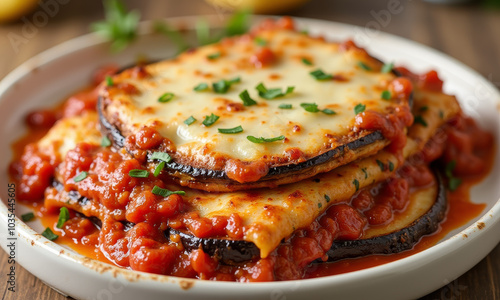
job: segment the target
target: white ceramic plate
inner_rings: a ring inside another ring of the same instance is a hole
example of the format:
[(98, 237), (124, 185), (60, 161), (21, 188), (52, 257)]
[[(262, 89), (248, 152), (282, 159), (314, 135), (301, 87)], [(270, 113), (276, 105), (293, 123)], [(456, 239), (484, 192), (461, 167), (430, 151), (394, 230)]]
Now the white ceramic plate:
[[(16, 218), (16, 258), (18, 263), (51, 286), (70, 296), (80, 299), (236, 299), (357, 299), (361, 298), (380, 299), (411, 299), (425, 295), (447, 284), (471, 268), (490, 252), (500, 240), (500, 184), (500, 163), (498, 158), (489, 177), (471, 190), (473, 202), (487, 203), (481, 217), (454, 231), (437, 245), (415, 255), (381, 266), (345, 274), (315, 279), (283, 282), (247, 284), (222, 282), (201, 281), (148, 274), (122, 269), (83, 257), (68, 249), (47, 240), (37, 233), (43, 230), (39, 223), (30, 222), (30, 227)], [(9, 145), (24, 132), (23, 120), (26, 113), (36, 108), (50, 107), (88, 82), (92, 72), (100, 66), (112, 62), (124, 65), (133, 63), (138, 55), (145, 54), (154, 60), (171, 56), (176, 52), (175, 47), (164, 37), (148, 33), (149, 23), (143, 23), (143, 33), (134, 45), (118, 55), (111, 54), (103, 40), (92, 34), (69, 41), (36, 56), (19, 67), (5, 78), (0, 84), (0, 156), (4, 158), (0, 163), (0, 195), (3, 201), (0, 205), (0, 243), (6, 252), (8, 212), (6, 207), (8, 178), (6, 171), (12, 154)], [(445, 91), (457, 95), (467, 113), (479, 120), (480, 124), (492, 131), (498, 142), (500, 133), (500, 94), (491, 83), (466, 66), (436, 51), (413, 42), (383, 33), (379, 33), (348, 25), (317, 20), (299, 19), (299, 26), (308, 29), (311, 34), (320, 34), (332, 40), (354, 39), (376, 56), (382, 59), (406, 65), (417, 72), (436, 68), (445, 81)], [(171, 23), (194, 24), (194, 18), (171, 19)], [(17, 204), (17, 214), (21, 215), (27, 209)], [(496, 158), (500, 156), (497, 148)]]

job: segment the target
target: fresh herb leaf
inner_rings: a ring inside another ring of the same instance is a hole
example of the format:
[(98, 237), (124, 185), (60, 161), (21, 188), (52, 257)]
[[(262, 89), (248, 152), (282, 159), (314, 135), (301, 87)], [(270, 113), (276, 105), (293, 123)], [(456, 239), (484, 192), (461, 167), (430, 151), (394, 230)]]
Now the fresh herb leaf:
[(105, 79), (106, 83), (106, 86), (110, 87), (114, 85), (114, 82), (112, 77), (108, 75), (108, 77), (107, 75)]
[(453, 176), (453, 171), (456, 165), (456, 161), (455, 160), (451, 160), (453, 161), (448, 162), (445, 168), (445, 174), (448, 178), (452, 178)]
[(168, 163), (172, 160), (171, 156), (167, 153), (163, 152), (153, 152), (151, 155), (151, 159), (153, 160), (155, 159), (163, 161), (167, 163)]
[(48, 227), (42, 232), (42, 236), (43, 236), (49, 240), (52, 241), (56, 240), (59, 236), (53, 233), (53, 231)]
[(57, 224), (56, 225), (57, 228), (62, 228), (65, 222), (69, 220), (69, 211), (66, 207), (62, 207), (61, 206), (60, 211)]
[(139, 178), (147, 178), (149, 175), (149, 171), (145, 170), (137, 169), (132, 169), (134, 170), (130, 170), (128, 174), (129, 174), (130, 177)]
[(322, 71), (320, 68), (309, 73), (312, 76), (317, 80), (326, 80), (331, 79), (334, 77), (330, 74), (327, 74)]
[(310, 66), (314, 64), (310, 61), (310, 60), (306, 58), (302, 58), (302, 60), (301, 60), (305, 65), (309, 65)]
[(244, 106), (250, 106), (255, 105), (258, 103), (250, 97), (249, 93), (246, 89), (238, 95), (243, 102)]
[(158, 102), (164, 103), (168, 102), (173, 99), (175, 95), (172, 93), (165, 93), (158, 98)]
[(228, 21), (226, 25), (225, 31), (225, 35), (228, 36), (240, 35), (246, 33), (248, 30), (250, 25), (251, 11), (247, 10), (242, 10), (234, 13)]
[(156, 177), (159, 176), (165, 165), (166, 164), (165, 161), (161, 161), (155, 168), (153, 175)]
[(140, 17), (140, 13), (137, 11), (133, 11), (127, 12), (122, 1), (116, 0), (108, 0), (104, 2), (105, 16), (105, 21), (98, 22), (91, 24), (91, 29), (98, 34), (112, 42), (111, 49), (116, 52), (120, 51), (127, 47), (130, 43), (134, 41), (137, 35), (137, 30)]
[(356, 191), (356, 193), (359, 189), (359, 181), (356, 179), (354, 179), (352, 183), (354, 184)]
[(363, 69), (367, 71), (371, 71), (373, 69), (365, 63), (360, 61), (359, 63), (358, 61), (358, 66), (359, 66)]
[(366, 179), (368, 178), (368, 174), (366, 168), (362, 168), (361, 170), (362, 170), (365, 176), (365, 180)]
[(267, 41), (261, 37), (255, 37), (254, 41), (257, 45), (261, 46), (265, 46), (267, 45)]
[(178, 53), (182, 52), (188, 49), (189, 47), (188, 43), (186, 42), (181, 33), (177, 30), (170, 27), (167, 23), (161, 22), (158, 22), (154, 23), (154, 31), (160, 33), (164, 34), (170, 41), (176, 45)]
[(21, 218), (23, 222), (27, 222), (33, 220), (35, 216), (33, 212), (31, 212), (21, 215)]
[(331, 198), (327, 195), (325, 193), (324, 197), (327, 203), (329, 203), (331, 200)]
[(214, 60), (220, 57), (221, 56), (221, 52), (216, 52), (216, 53), (209, 55), (207, 55), (207, 58), (210, 60)]
[(111, 146), (111, 142), (109, 138), (107, 136), (103, 136), (101, 140), (101, 147), (107, 147)]
[(206, 45), (211, 43), (215, 40), (211, 38), (210, 33), (210, 26), (208, 22), (204, 19), (199, 19), (196, 21), (195, 28), (197, 40), (199, 45)]
[(189, 126), (189, 125), (193, 124), (196, 120), (193, 116), (191, 116), (185, 120), (184, 121), (185, 124)]
[(376, 162), (383, 173), (384, 170), (385, 172), (385, 166), (383, 162), (377, 159)]
[(256, 89), (258, 92), (260, 97), (265, 98), (263, 99), (271, 100), (280, 97), (282, 97), (293, 92), (295, 87), (291, 86), (287, 87), (286, 91), (284, 93), (281, 88), (275, 88), (267, 89), (263, 83), (259, 83), (256, 87)]
[(220, 133), (227, 134), (234, 134), (243, 132), (243, 129), (241, 125), (233, 128), (224, 129), (222, 128), (218, 128), (218, 132)]
[(354, 111), (355, 115), (357, 115), (365, 111), (366, 107), (364, 104), (358, 104), (354, 107)]
[(222, 94), (226, 93), (228, 91), (232, 84), (238, 83), (241, 81), (239, 77), (236, 77), (236, 78), (229, 80), (222, 79), (212, 84), (212, 85), (214, 92)]
[(163, 197), (167, 197), (174, 194), (185, 195), (185, 191), (170, 191), (166, 189), (161, 188), (155, 185), (152, 190), (152, 193)]
[(204, 126), (209, 127), (213, 125), (219, 118), (220, 117), (212, 113), (210, 116), (205, 116), (205, 118), (203, 122), (202, 123)]
[(384, 73), (388, 73), (392, 71), (394, 67), (394, 64), (392, 63), (387, 63), (386, 65), (385, 63), (381, 69), (381, 72)]
[(459, 187), (462, 182), (463, 181), (459, 178), (453, 177), (454, 178), (450, 178), (448, 183), (448, 187), (450, 191), (454, 191)]
[(292, 104), (280, 104), (278, 107), (278, 108), (283, 109), (291, 109), (293, 108)]
[(423, 117), (419, 115), (414, 118), (414, 123), (416, 124), (420, 124), (425, 127), (429, 126), (428, 125), (424, 118)]
[(314, 113), (321, 111), (319, 110), (316, 103), (302, 103), (299, 105), (307, 111), (313, 113)]
[(440, 119), (444, 119), (444, 113), (441, 109), (439, 112), (439, 115)]
[(391, 100), (392, 96), (390, 92), (391, 91), (385, 90), (384, 90), (381, 95), (381, 98), (385, 100)]
[(422, 112), (424, 112), (428, 110), (430, 108), (427, 106), (424, 106), (420, 107), (419, 111)]
[(394, 169), (394, 163), (393, 165), (392, 161), (388, 161), (389, 171), (391, 171), (391, 173)]
[(322, 208), (322, 203), (318, 203), (318, 207), (319, 209)]
[(258, 138), (253, 136), (247, 136), (247, 139), (252, 142), (255, 143), (264, 143), (273, 142), (286, 139), (285, 138), (285, 136), (283, 135), (280, 136), (272, 138), (266, 138), (262, 137)]
[(83, 180), (87, 177), (88, 173), (84, 171), (83, 171), (77, 175), (73, 178), (74, 183), (79, 182)]
[(208, 90), (207, 89), (209, 88), (208, 84), (205, 83), (201, 83), (199, 84), (192, 89), (197, 92)]
[(324, 109), (320, 111), (323, 113), (329, 115), (335, 115), (336, 113), (336, 112), (332, 110), (327, 108), (328, 109)]

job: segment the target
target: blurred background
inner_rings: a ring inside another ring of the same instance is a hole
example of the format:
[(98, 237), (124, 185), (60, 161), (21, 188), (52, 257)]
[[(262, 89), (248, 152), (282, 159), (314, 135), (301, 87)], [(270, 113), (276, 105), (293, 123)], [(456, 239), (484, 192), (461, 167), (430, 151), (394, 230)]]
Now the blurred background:
[[(251, 8), (255, 13), (286, 15), (327, 20), (361, 26), (397, 35), (429, 46), (443, 52), (473, 68), (498, 87), (500, 87), (500, 0), (338, 0), (162, 0), (122, 0), (127, 9), (139, 11), (141, 20), (156, 20), (172, 17), (198, 15), (215, 15), (226, 20), (234, 9)], [(45, 50), (70, 39), (90, 32), (92, 23), (103, 20), (105, 16), (102, 2), (98, 0), (0, 0), (0, 79), (26, 60)], [(452, 282), (443, 282), (445, 287), (421, 299), (500, 299), (500, 245), (491, 254), (469, 272)], [(3, 266), (7, 266), (7, 256), (0, 250), (0, 295), (5, 299), (66, 299), (23, 270), (18, 270), (18, 293), (5, 292), (6, 283)]]

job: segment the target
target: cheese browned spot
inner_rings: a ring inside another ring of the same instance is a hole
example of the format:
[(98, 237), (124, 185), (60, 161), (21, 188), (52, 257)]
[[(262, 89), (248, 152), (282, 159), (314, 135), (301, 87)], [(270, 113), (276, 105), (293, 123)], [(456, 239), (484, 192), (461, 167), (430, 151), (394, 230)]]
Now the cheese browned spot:
[[(104, 120), (126, 138), (134, 135), (145, 127), (152, 128), (175, 145), (176, 151), (170, 153), (176, 165), (166, 165), (172, 174), (181, 184), (212, 191), (222, 191), (271, 186), (287, 183), (288, 176), (302, 173), (302, 179), (327, 171), (361, 157), (375, 153), (387, 145), (391, 140), (382, 136), (369, 142), (371, 147), (365, 151), (360, 148), (348, 155), (343, 154), (353, 150), (343, 146), (362, 139), (376, 130), (356, 128), (356, 106), (362, 105), (366, 111), (376, 112), (383, 118), (408, 108), (408, 99), (395, 98), (388, 101), (381, 98), (381, 93), (389, 88), (392, 81), (396, 78), (394, 74), (380, 72), (381, 63), (357, 48), (343, 49), (336, 43), (330, 43), (290, 30), (260, 30), (253, 34), (267, 41), (265, 49), (247, 37), (232, 38), (220, 43), (206, 46), (182, 54), (176, 58), (145, 66), (148, 76), (139, 78), (131, 75), (131, 69), (113, 77), (116, 86), (131, 85), (138, 90), (132, 94), (113, 87), (103, 87), (100, 93), (100, 109)], [(340, 152), (321, 161), (298, 167), (288, 173), (274, 169), (313, 160), (334, 149)], [(282, 136), (286, 139), (272, 142), (255, 143), (248, 140), (248, 136), (267, 139)], [(244, 132), (234, 134), (221, 134), (217, 129), (241, 126)], [(244, 106), (239, 94), (245, 91), (258, 104)], [(203, 125), (202, 119), (213, 114), (220, 118), (209, 126)], [(158, 102), (158, 98), (167, 92), (176, 96), (167, 103)], [(289, 155), (289, 149), (297, 149), (301, 153), (301, 161)], [(199, 92), (193, 89), (201, 83), (207, 84), (208, 89)], [(198, 121), (188, 125), (183, 122), (191, 116)], [(207, 56), (220, 52), (220, 57), (207, 61)], [(292, 109), (278, 108), (283, 104), (292, 104)], [(314, 63), (310, 65), (302, 62), (304, 57)], [(369, 71), (359, 65), (370, 65)], [(270, 181), (256, 186), (252, 183)], [(234, 166), (243, 166), (238, 171)]]

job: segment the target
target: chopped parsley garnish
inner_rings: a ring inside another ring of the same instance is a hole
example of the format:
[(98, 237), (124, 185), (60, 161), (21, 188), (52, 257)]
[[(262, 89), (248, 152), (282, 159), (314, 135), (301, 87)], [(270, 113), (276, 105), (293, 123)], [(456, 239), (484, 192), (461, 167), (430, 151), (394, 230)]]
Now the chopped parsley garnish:
[(391, 93), (389, 92), (391, 91), (385, 90), (381, 93), (381, 98), (385, 100), (390, 100), (392, 97)]
[(216, 53), (209, 55), (207, 55), (207, 58), (210, 60), (214, 60), (220, 57), (221, 56), (221, 52), (216, 52)]
[(155, 185), (152, 190), (152, 193), (163, 197), (167, 197), (174, 194), (185, 195), (185, 191), (172, 191), (165, 189), (159, 187)]
[(33, 212), (31, 212), (21, 215), (21, 218), (23, 222), (27, 222), (33, 220), (35, 216)]
[(114, 82), (112, 77), (108, 75), (105, 79), (106, 83), (107, 86), (110, 87), (114, 85)]
[(165, 162), (168, 163), (172, 160), (171, 156), (167, 153), (163, 152), (153, 152), (151, 156), (151, 159), (157, 159)]
[(371, 71), (373, 69), (365, 63), (360, 61), (358, 64), (358, 66), (359, 66), (363, 69), (367, 71)]
[(236, 12), (235, 12), (231, 17), (227, 23), (225, 29), (225, 35), (228, 36), (240, 35), (245, 33), (247, 32), (250, 25), (251, 11), (249, 10), (241, 10)]
[(454, 171), (456, 165), (456, 161), (455, 160), (451, 160), (446, 166), (445, 170), (445, 174), (448, 178), (448, 187), (450, 191), (455, 191), (459, 186), (462, 182), (462, 181), (460, 178), (454, 177), (453, 173), (453, 169)]
[(424, 112), (428, 110), (430, 108), (427, 106), (424, 106), (420, 107), (419, 111), (422, 112)]
[(165, 93), (158, 98), (158, 102), (164, 103), (168, 102), (173, 99), (175, 95), (172, 93)]
[(261, 46), (265, 46), (267, 45), (267, 41), (261, 37), (255, 37), (254, 41), (257, 45)]
[(391, 171), (391, 173), (394, 169), (394, 163), (393, 165), (392, 161), (388, 161), (389, 171)]
[(306, 58), (302, 58), (302, 60), (301, 60), (305, 65), (309, 65), (310, 66), (314, 64), (310, 61), (310, 60)]
[(444, 119), (444, 113), (441, 109), (439, 112), (439, 117), (442, 119)]
[(214, 92), (222, 94), (227, 93), (227, 92), (231, 86), (232, 85), (241, 81), (239, 77), (236, 77), (236, 78), (229, 80), (222, 79), (214, 83), (212, 83), (212, 87), (214, 91)]
[(292, 104), (280, 104), (278, 107), (278, 108), (283, 109), (292, 109), (293, 105), (292, 107)]
[(381, 171), (385, 171), (385, 166), (383, 162), (377, 159), (376, 161), (378, 165), (381, 170)]
[(322, 203), (318, 203), (318, 207), (319, 209), (322, 208)]
[(356, 179), (354, 179), (352, 183), (354, 184), (356, 191), (356, 193), (359, 189), (359, 181)]
[(423, 117), (419, 115), (414, 118), (414, 123), (416, 124), (420, 124), (425, 127), (429, 126), (428, 125), (424, 118)]
[(57, 228), (62, 228), (65, 222), (69, 220), (69, 211), (66, 207), (62, 207), (61, 206), (60, 211), (57, 224), (56, 225)]
[(295, 87), (291, 86), (287, 87), (286, 91), (284, 93), (281, 88), (274, 88), (268, 89), (263, 85), (265, 84), (261, 83), (255, 87), (258, 92), (260, 97), (269, 100), (284, 96), (293, 92)]
[(53, 233), (51, 229), (48, 227), (42, 232), (42, 236), (43, 236), (49, 240), (52, 241), (56, 240), (59, 236)]
[(368, 177), (368, 172), (367, 174), (366, 168), (362, 168), (361, 170), (362, 170), (365, 176), (365, 179), (369, 178)]
[(87, 177), (88, 173), (84, 171), (83, 171), (77, 175), (73, 178), (74, 183), (79, 182), (83, 180)]
[(258, 138), (253, 136), (247, 136), (247, 139), (252, 142), (255, 143), (265, 143), (278, 141), (286, 139), (285, 138), (285, 136), (283, 135), (280, 136), (272, 138), (266, 138), (262, 137)]
[(358, 104), (354, 107), (354, 111), (355, 115), (357, 115), (365, 111), (366, 107), (364, 104)]
[(193, 116), (191, 116), (185, 120), (184, 121), (185, 124), (189, 126), (189, 125), (193, 124), (196, 120)]
[(111, 142), (109, 138), (107, 136), (103, 136), (101, 140), (101, 147), (107, 147), (111, 146)]
[(213, 125), (219, 118), (220, 117), (212, 113), (210, 116), (205, 116), (205, 118), (203, 122), (202, 123), (204, 126), (209, 127)]
[(165, 165), (166, 164), (165, 161), (161, 161), (155, 168), (153, 175), (156, 177), (159, 176)]
[(330, 109), (324, 109), (322, 110), (318, 109), (317, 104), (315, 103), (302, 103), (299, 105), (307, 111), (313, 113), (322, 112), (328, 115), (332, 115), (337, 113)]
[(331, 200), (331, 198), (327, 195), (325, 193), (324, 197), (327, 203), (329, 203)]
[(248, 91), (246, 90), (245, 90), (239, 94), (240, 99), (243, 101), (244, 106), (250, 106), (255, 105), (258, 103), (253, 99), (251, 98)]
[(145, 170), (137, 169), (132, 169), (134, 170), (130, 170), (128, 174), (129, 174), (130, 177), (141, 178), (147, 178), (149, 175), (149, 171)]
[(207, 83), (201, 83), (199, 84), (192, 89), (197, 92), (198, 92), (207, 90), (209, 87)]
[(389, 64), (384, 64), (382, 68), (381, 67), (381, 72), (384, 73), (388, 73), (392, 71), (394, 67), (394, 64), (392, 63), (387, 63)]
[(233, 128), (224, 129), (222, 128), (218, 128), (218, 132), (220, 133), (227, 134), (234, 134), (243, 132), (243, 129), (241, 125)]
[(302, 103), (299, 105), (307, 111), (310, 112), (315, 113), (320, 111), (317, 106), (319, 106), (315, 103)]
[(317, 80), (326, 80), (331, 79), (334, 77), (330, 74), (327, 74), (322, 71), (320, 68), (309, 73), (311, 75)]
[(140, 13), (136, 11), (127, 12), (122, 1), (116, 0), (109, 0), (104, 1), (105, 15), (105, 21), (90, 24), (93, 31), (111, 41), (111, 49), (116, 52), (120, 51), (127, 47), (130, 43), (134, 41), (137, 35), (137, 30), (140, 17)]

